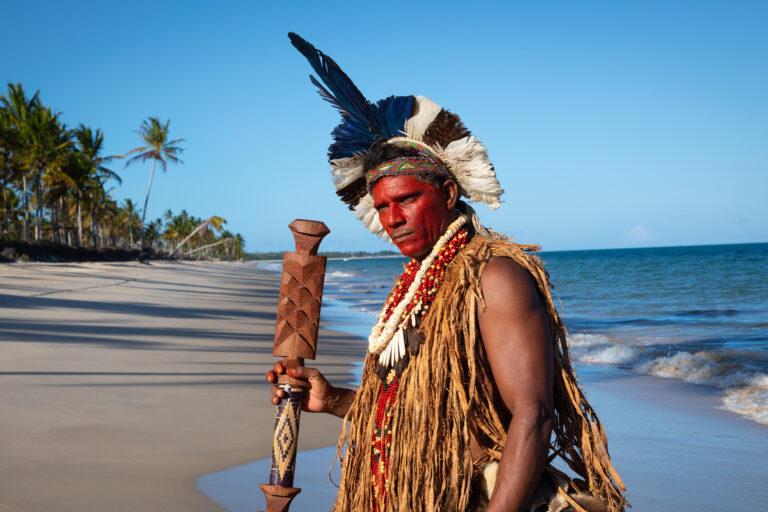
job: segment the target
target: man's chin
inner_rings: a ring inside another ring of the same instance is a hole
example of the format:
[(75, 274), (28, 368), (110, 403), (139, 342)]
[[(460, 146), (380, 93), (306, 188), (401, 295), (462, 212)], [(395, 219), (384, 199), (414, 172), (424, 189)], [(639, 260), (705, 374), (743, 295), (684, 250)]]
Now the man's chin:
[(402, 240), (401, 242), (395, 241), (395, 244), (403, 255), (409, 258), (414, 258), (419, 259), (425, 256), (430, 251), (424, 249), (424, 244), (414, 243), (410, 240)]

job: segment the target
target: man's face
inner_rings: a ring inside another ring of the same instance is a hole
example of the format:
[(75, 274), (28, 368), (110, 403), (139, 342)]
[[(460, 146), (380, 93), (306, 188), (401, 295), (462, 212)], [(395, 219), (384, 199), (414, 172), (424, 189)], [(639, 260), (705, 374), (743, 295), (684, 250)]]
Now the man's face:
[(448, 207), (446, 195), (442, 189), (435, 187), (409, 175), (383, 177), (375, 183), (371, 191), (381, 224), (403, 255), (421, 260), (428, 255), (433, 246), (449, 225), (451, 211)]

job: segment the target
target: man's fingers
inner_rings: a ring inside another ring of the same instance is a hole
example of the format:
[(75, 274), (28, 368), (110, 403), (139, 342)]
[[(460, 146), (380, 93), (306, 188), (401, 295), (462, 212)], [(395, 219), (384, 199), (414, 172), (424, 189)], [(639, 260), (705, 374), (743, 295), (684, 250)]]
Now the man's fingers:
[(281, 399), (285, 396), (285, 392), (278, 386), (274, 385), (275, 386), (271, 386), (271, 391), (272, 397), (270, 401), (275, 405), (278, 405)]
[(286, 373), (291, 377), (299, 379), (304, 379), (312, 381), (320, 380), (320, 379), (324, 380), (324, 378), (320, 372), (316, 368), (308, 367), (287, 368)]
[(272, 369), (266, 373), (266, 378), (269, 382), (274, 383), (278, 381), (278, 376), (285, 373), (285, 369), (281, 362), (279, 361), (275, 363)]

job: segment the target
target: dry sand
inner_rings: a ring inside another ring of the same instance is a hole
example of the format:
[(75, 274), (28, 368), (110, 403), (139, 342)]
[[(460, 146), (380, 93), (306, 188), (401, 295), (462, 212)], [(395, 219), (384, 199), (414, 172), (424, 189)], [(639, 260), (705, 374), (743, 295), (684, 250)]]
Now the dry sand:
[[(278, 277), (251, 264), (205, 263), (97, 263), (89, 264), (0, 264), (0, 511), (205, 511), (222, 509), (195, 489), (195, 477), (269, 456), (274, 409), (268, 402), (268, 386), (263, 376), (275, 359), (271, 356)], [(350, 335), (321, 331), (319, 366), (332, 382), (339, 384), (350, 381), (348, 361), (361, 359), (365, 347)], [(335, 444), (340, 421), (327, 415), (303, 415), (301, 450)]]

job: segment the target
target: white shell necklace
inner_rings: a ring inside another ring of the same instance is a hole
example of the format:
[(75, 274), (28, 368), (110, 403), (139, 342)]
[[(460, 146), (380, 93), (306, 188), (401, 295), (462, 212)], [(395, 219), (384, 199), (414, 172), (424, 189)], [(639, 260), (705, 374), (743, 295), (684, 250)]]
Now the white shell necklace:
[(448, 227), (446, 231), (434, 245), (429, 255), (423, 260), (417, 273), (406, 293), (387, 318), (387, 304), (383, 307), (376, 324), (372, 329), (369, 339), (369, 352), (378, 354), (379, 364), (383, 366), (393, 366), (406, 354), (406, 343), (404, 331), (410, 321), (411, 325), (416, 326), (416, 320), (423, 307), (420, 298), (408, 314), (404, 314), (405, 310), (413, 300), (428, 270), (441, 250), (453, 237), (467, 221), (466, 215), (461, 215)]

